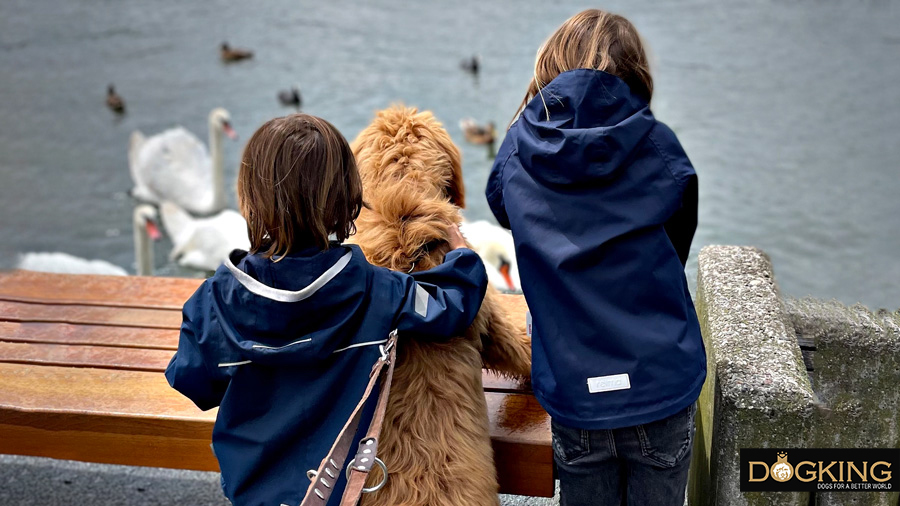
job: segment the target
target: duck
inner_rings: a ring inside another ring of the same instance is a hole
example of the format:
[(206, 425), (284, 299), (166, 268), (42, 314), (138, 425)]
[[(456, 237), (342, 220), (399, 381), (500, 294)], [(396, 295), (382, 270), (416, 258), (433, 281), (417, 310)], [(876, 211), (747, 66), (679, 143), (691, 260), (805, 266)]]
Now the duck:
[(459, 122), (460, 127), (463, 132), (467, 142), (478, 145), (492, 145), (495, 140), (496, 132), (495, 125), (492, 121), (488, 122), (486, 126), (482, 126), (476, 123), (474, 119), (470, 118), (464, 118)]
[(227, 42), (223, 42), (220, 47), (220, 51), (221, 59), (226, 62), (232, 62), (253, 58), (253, 52), (248, 50), (235, 48), (231, 48)]
[(515, 292), (521, 291), (521, 283), (519, 275), (513, 238), (511, 232), (499, 226), (485, 220), (480, 220), (471, 222), (465, 221), (460, 225), (460, 231), (475, 251), (483, 260), (488, 276), (488, 281), (496, 288), (504, 291)]
[(209, 151), (198, 138), (181, 126), (174, 127), (154, 136), (146, 137), (139, 131), (132, 132), (128, 151), (129, 167), (134, 185), (130, 194), (140, 201), (155, 204), (167, 200), (194, 214), (207, 215), (223, 210), (225, 204), (223, 148), (223, 135), (236, 140), (237, 135), (231, 125), (229, 112), (223, 108), (214, 108), (208, 116), (209, 136)]
[[(15, 268), (24, 270), (53, 273), (125, 276), (129, 274), (126, 269), (105, 260), (81, 258), (64, 252), (30, 252), (19, 255)], [(152, 275), (153, 261), (153, 254), (151, 241), (157, 241), (162, 237), (156, 222), (157, 212), (153, 206), (146, 204), (142, 204), (135, 207), (133, 212), (134, 232), (134, 241), (137, 269), (137, 275)]]
[(109, 109), (116, 113), (121, 114), (125, 112), (125, 105), (124, 101), (121, 96), (117, 94), (114, 88), (113, 84), (109, 84), (107, 89), (106, 104)]
[(192, 216), (173, 202), (165, 201), (160, 204), (160, 215), (163, 226), (173, 243), (173, 248), (168, 258), (183, 267), (206, 272), (215, 271), (234, 249), (249, 250), (250, 244), (246, 220), (237, 211), (226, 209), (213, 216), (198, 218)]
[(477, 55), (472, 55), (471, 57), (464, 59), (460, 62), (460, 68), (466, 71), (475, 75), (479, 74), (480, 66), (480, 57)]
[(278, 99), (283, 106), (294, 106), (299, 111), (302, 105), (302, 97), (297, 86), (293, 86), (290, 90), (282, 90), (278, 92)]

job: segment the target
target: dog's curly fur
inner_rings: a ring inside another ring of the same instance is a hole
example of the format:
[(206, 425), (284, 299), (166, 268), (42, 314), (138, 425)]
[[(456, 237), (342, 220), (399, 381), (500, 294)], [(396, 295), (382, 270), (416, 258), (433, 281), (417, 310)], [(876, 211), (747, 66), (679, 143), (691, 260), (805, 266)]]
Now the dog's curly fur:
[[(498, 487), (491, 446), (486, 403), (482, 388), (481, 371), (483, 366), (509, 376), (529, 376), (531, 364), (530, 342), (499, 308), (496, 291), (489, 287), (480, 311), (465, 335), (443, 342), (402, 341), (399, 353), (378, 453), (390, 469), (390, 478), (383, 490), (362, 496), (362, 506), (477, 506), (498, 504)], [(356, 223), (359, 232), (350, 240), (359, 245), (371, 263), (403, 272), (428, 269), (440, 264), (449, 250), (447, 228), (449, 223), (459, 223), (464, 196), (460, 154), (446, 131), (430, 112), (419, 112), (412, 108), (395, 106), (379, 112), (371, 124), (359, 134), (352, 146), (363, 182), (365, 200), (369, 208), (362, 211)]]

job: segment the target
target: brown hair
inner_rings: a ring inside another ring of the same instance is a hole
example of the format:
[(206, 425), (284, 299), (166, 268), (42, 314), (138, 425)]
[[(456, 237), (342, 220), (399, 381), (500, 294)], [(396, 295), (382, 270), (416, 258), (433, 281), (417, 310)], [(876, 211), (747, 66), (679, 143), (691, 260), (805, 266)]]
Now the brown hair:
[(268, 121), (253, 134), (244, 151), (239, 172), (237, 189), (240, 211), (247, 221), (252, 253), (262, 252), (266, 258), (281, 256), (303, 247), (317, 246), (322, 249), (329, 248), (329, 234), (335, 234), (338, 241), (342, 242), (355, 232), (354, 220), (358, 217), (362, 204), (362, 185), (354, 158), (347, 141), (335, 127), (323, 119), (305, 114), (293, 114)]
[(635, 27), (624, 17), (597, 9), (588, 9), (569, 18), (545, 41), (538, 51), (535, 64), (534, 77), (515, 116), (521, 112), (530, 100), (541, 93), (541, 89), (563, 72), (581, 68), (600, 70), (615, 75), (624, 81), (634, 93), (649, 102), (652, 98), (653, 84), (647, 56), (640, 36)]

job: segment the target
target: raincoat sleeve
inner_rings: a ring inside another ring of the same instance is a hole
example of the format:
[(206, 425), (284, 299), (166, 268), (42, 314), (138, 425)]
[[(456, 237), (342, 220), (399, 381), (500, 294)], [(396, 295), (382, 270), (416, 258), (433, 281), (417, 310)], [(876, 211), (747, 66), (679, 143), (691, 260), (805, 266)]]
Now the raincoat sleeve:
[(665, 230), (678, 255), (683, 266), (685, 266), (690, 252), (691, 244), (698, 224), (698, 183), (696, 175), (691, 175), (687, 180), (683, 194), (680, 207), (665, 224)]
[(485, 193), (490, 209), (500, 225), (505, 228), (510, 229), (509, 219), (506, 210), (503, 196), (502, 179), (503, 169), (512, 156), (507, 156), (505, 159), (497, 158), (493, 166), (489, 176)]
[(481, 306), (487, 287), (487, 276), (483, 262), (475, 252), (466, 248), (452, 250), (447, 254), (443, 263), (435, 268), (410, 275), (394, 273), (402, 277), (402, 303), (396, 319), (396, 328), (402, 332), (410, 332), (442, 338), (448, 338), (460, 335), (470, 326)]
[(205, 282), (183, 307), (183, 318), (178, 347), (165, 372), (166, 378), (171, 386), (194, 402), (202, 410), (207, 410), (220, 405), (230, 378), (220, 371), (209, 367), (201, 351), (199, 340), (202, 334), (198, 330), (205, 322), (204, 314), (208, 314), (208, 308), (204, 308), (203, 293), (208, 289)]

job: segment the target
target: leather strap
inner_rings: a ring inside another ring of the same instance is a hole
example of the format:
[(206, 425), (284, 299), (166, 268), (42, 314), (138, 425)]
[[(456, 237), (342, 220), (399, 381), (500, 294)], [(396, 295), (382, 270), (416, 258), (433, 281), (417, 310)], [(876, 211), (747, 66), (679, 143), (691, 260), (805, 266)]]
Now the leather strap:
[(374, 415), (366, 435), (360, 443), (360, 447), (354, 460), (354, 466), (350, 468), (348, 480), (340, 506), (355, 506), (359, 500), (367, 478), (375, 459), (377, 450), (377, 442), (383, 425), (396, 359), (396, 334), (386, 346), (390, 346), (387, 370), (382, 382)]
[[(370, 370), (370, 379), (362, 397), (334, 442), (331, 449), (321, 463), (312, 479), (300, 506), (325, 506), (329, 499), (350, 452), (352, 442), (359, 426), (362, 411), (380, 378), (384, 376), (378, 395), (378, 403), (364, 441), (373, 438), (376, 442), (382, 428), (396, 357), (397, 330), (391, 333), (386, 344), (382, 346), (383, 353)], [(369, 446), (371, 452), (361, 456), (363, 449), (358, 452), (356, 462), (366, 457), (365, 471), (356, 465), (351, 472), (340, 505), (355, 505), (358, 501), (371, 465), (374, 461), (375, 454)]]

